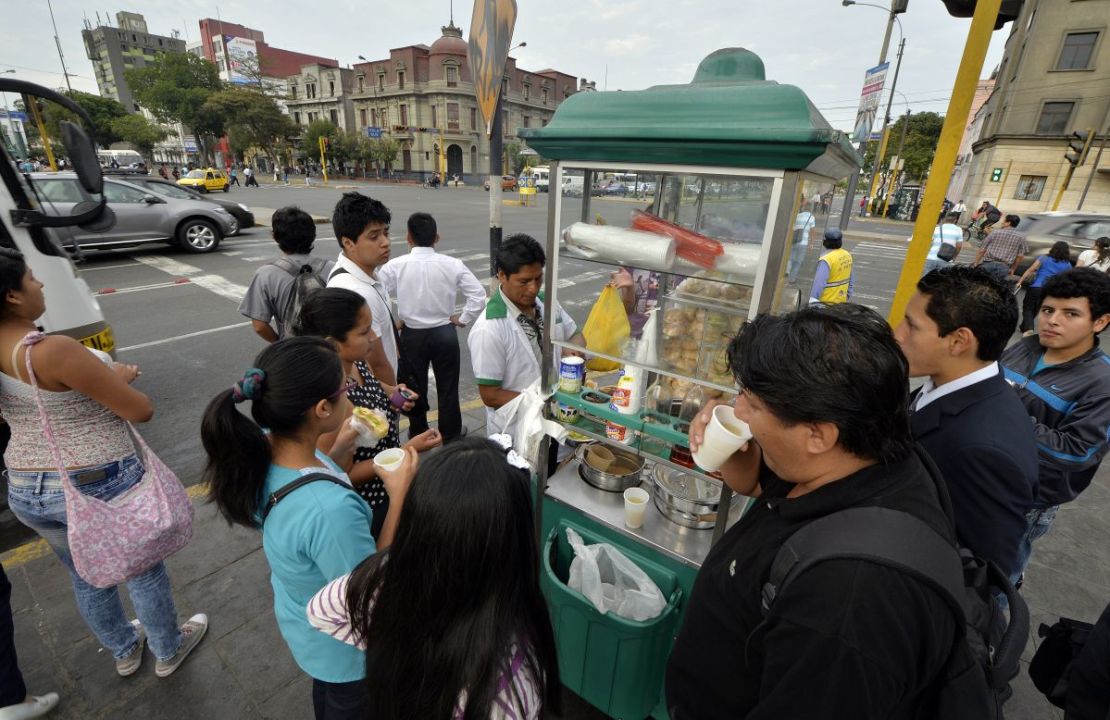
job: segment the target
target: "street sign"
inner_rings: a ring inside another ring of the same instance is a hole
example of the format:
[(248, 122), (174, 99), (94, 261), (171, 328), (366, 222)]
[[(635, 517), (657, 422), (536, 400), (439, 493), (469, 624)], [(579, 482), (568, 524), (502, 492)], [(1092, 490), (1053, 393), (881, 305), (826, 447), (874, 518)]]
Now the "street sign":
[(1003, 173), (1003, 168), (993, 168), (991, 175), (990, 182), (997, 183), (1001, 181)]
[(376, 139), (381, 138), (382, 134), (382, 128), (378, 127), (366, 127), (366, 133), (369, 138)]
[(16, 121), (23, 122), (28, 122), (28, 116), (26, 113), (18, 111), (11, 111), (0, 109), (0, 118), (9, 119)]
[(871, 134), (871, 130), (874, 125), (884, 86), (889, 63), (883, 63), (866, 71), (853, 133), (852, 141), (858, 143), (866, 142)]
[(493, 120), (501, 87), (517, 13), (516, 0), (475, 0), (469, 38), (468, 58), (480, 111), (485, 122), (487, 137), (491, 134)]

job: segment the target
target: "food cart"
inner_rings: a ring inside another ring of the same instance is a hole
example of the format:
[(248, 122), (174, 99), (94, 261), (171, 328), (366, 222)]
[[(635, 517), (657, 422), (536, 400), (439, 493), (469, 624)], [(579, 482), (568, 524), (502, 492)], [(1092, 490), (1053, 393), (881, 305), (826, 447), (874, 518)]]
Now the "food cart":
[[(518, 134), (550, 163), (550, 188), (562, 188), (564, 175), (583, 176), (581, 198), (553, 191), (548, 200), (545, 318), (552, 314), (570, 274), (593, 268), (599, 290), (612, 271), (624, 268), (631, 280), (628, 300), (629, 336), (607, 352), (546, 338), (542, 387), (560, 386), (557, 359), (565, 349), (635, 371), (637, 383), (632, 400), (604, 373), (590, 372), (582, 389), (564, 385), (555, 392), (549, 417), (564, 423), (578, 447), (536, 494), (543, 568), (541, 578), (555, 628), (562, 682), (601, 711), (618, 718), (667, 717), (663, 693), (663, 671), (697, 571), (714, 541), (741, 515), (748, 501), (693, 464), (687, 446), (688, 420), (710, 399), (731, 397), (736, 390), (728, 368), (728, 344), (745, 320), (765, 311), (786, 312), (806, 304), (822, 242), (811, 199), (859, 168), (859, 160), (844, 134), (832, 129), (800, 89), (766, 80), (761, 59), (745, 49), (731, 48), (714, 52), (701, 62), (691, 84), (660, 86), (633, 92), (582, 92), (564, 101), (547, 127), (523, 129)], [(572, 528), (589, 544), (611, 542), (648, 574), (668, 601), (661, 614), (642, 623), (602, 613), (566, 584), (572, 555), (565, 529)], [(626, 527), (621, 490), (637, 482), (652, 495), (641, 528)], [(590, 454), (616, 459), (614, 472), (598, 471)], [(593, 442), (611, 451), (598, 453)], [(580, 328), (588, 307), (577, 317)]]

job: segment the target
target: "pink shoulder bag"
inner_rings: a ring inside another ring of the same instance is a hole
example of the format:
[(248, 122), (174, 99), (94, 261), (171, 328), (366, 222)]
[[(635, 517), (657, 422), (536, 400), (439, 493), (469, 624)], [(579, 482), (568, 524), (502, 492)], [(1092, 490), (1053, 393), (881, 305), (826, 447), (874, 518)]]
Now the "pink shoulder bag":
[(32, 366), (30, 347), (45, 338), (42, 333), (32, 332), (23, 338), (21, 345), (26, 347), (26, 364), (46, 438), (62, 479), (67, 517), (67, 536), (70, 554), (77, 572), (87, 583), (99, 588), (113, 587), (141, 574), (185, 546), (192, 538), (193, 507), (179, 479), (151, 450), (134, 427), (128, 422), (128, 427), (142, 454), (145, 474), (137, 485), (119, 497), (106, 501), (81, 493), (71, 482), (51, 426)]

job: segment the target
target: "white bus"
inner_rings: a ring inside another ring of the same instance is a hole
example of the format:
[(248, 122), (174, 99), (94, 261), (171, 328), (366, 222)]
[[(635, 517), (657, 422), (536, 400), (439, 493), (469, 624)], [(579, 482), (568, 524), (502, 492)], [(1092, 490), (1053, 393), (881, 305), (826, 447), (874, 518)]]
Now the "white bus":
[(134, 150), (98, 150), (97, 155), (100, 165), (106, 168), (111, 166), (113, 158), (120, 168), (128, 168), (137, 167), (143, 160), (140, 154)]

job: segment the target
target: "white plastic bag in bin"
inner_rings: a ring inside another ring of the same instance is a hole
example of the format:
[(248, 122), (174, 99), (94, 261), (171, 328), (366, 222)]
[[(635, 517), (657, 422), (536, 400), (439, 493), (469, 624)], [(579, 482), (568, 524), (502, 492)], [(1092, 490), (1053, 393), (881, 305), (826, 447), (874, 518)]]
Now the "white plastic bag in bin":
[(575, 553), (569, 571), (568, 586), (584, 595), (602, 613), (611, 612), (615, 615), (636, 621), (646, 621), (661, 614), (666, 604), (665, 598), (657, 586), (643, 570), (611, 544), (605, 543), (586, 545), (581, 536), (568, 527), (566, 531), (568, 541)]

